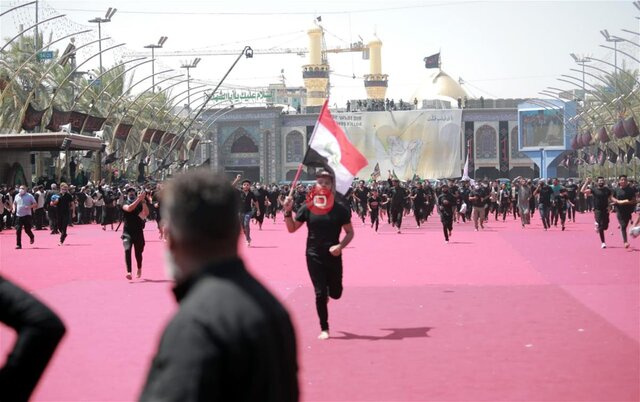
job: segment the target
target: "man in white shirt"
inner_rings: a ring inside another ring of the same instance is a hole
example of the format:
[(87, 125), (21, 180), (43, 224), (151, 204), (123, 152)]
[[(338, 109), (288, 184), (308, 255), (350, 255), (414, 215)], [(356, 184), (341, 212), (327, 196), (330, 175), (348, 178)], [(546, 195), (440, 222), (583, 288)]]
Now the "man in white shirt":
[(31, 230), (32, 224), (32, 211), (37, 207), (37, 203), (34, 197), (29, 193), (28, 193), (25, 185), (21, 185), (18, 194), (15, 196), (13, 204), (13, 212), (16, 218), (16, 237), (17, 241), (16, 245), (16, 249), (21, 249), (22, 247), (21, 239), (23, 226), (26, 233), (29, 236), (31, 245), (34, 243), (35, 237)]

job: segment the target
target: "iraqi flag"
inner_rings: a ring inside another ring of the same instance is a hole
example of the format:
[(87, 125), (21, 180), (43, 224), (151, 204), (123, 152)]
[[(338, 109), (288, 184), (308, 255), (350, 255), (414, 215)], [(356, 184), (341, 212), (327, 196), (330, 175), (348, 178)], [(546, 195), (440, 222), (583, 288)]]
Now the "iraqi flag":
[(336, 191), (344, 195), (351, 186), (354, 178), (361, 169), (368, 165), (367, 159), (351, 144), (343, 130), (335, 121), (332, 117), (325, 101), (312, 135), (307, 152), (303, 160), (303, 164), (310, 167), (321, 167), (331, 172), (335, 176)]

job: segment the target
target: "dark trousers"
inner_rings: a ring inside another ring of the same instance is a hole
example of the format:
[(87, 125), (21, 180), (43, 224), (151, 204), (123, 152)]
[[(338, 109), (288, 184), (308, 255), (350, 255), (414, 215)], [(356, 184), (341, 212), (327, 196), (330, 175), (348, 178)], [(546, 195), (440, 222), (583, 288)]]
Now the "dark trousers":
[(23, 227), (25, 232), (31, 240), (34, 240), (34, 235), (31, 229), (32, 227), (32, 215), (27, 215), (22, 217), (16, 217), (16, 246), (22, 246), (21, 237), (22, 239), (22, 233)]
[(547, 205), (541, 204), (538, 205), (539, 209), (540, 215), (542, 219), (543, 225), (545, 229), (550, 228), (551, 224), (550, 219), (550, 211), (551, 207)]
[(398, 207), (392, 207), (390, 210), (390, 215), (391, 223), (399, 229), (401, 228), (403, 215), (403, 210), (402, 206)]
[(632, 218), (632, 214), (628, 213), (622, 212), (618, 210), (616, 215), (619, 222), (623, 240), (624, 244), (628, 242), (627, 235), (627, 229), (628, 225)]
[(600, 239), (603, 244), (605, 241), (605, 237), (604, 232), (608, 229), (610, 218), (608, 209), (602, 210), (594, 209), (594, 214), (595, 220), (598, 226), (598, 231)]
[(125, 252), (125, 261), (126, 265), (127, 273), (131, 273), (132, 267), (132, 247), (134, 250), (138, 269), (142, 269), (143, 254), (145, 243), (144, 236), (142, 232), (133, 235), (129, 233), (125, 232), (121, 237), (123, 241), (123, 244)]
[(373, 228), (374, 226), (376, 231), (378, 230), (379, 222), (379, 210), (377, 207), (376, 209), (372, 209), (370, 214), (371, 224)]
[(70, 214), (66, 213), (68, 214), (58, 214), (58, 229), (60, 233), (60, 239), (59, 241), (62, 245), (67, 237), (67, 228), (69, 224), (70, 220)]
[(445, 241), (449, 241), (449, 236), (452, 231), (453, 223), (453, 218), (452, 216), (444, 215), (445, 214), (441, 215), (441, 222), (442, 224)]
[(41, 230), (45, 224), (45, 209), (43, 208), (39, 208), (34, 211), (34, 225), (37, 230)]
[(307, 266), (310, 277), (314, 287), (317, 313), (322, 331), (329, 331), (328, 316), (328, 307), (327, 309), (328, 298), (339, 299), (343, 293), (342, 278), (343, 269), (341, 256), (336, 257), (329, 254), (323, 257), (306, 255)]
[(59, 229), (58, 226), (58, 215), (56, 209), (57, 208), (52, 207), (48, 209), (49, 226), (52, 233), (57, 233)]

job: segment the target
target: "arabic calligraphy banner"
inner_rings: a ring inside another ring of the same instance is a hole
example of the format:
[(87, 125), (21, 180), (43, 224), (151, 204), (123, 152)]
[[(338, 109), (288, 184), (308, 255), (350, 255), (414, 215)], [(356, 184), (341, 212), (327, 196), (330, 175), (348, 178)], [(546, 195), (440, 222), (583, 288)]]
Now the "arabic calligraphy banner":
[(333, 116), (337, 123), (342, 126), (350, 140), (368, 160), (369, 165), (359, 172), (358, 177), (369, 178), (378, 162), (384, 179), (387, 175), (386, 171), (393, 170), (400, 179), (411, 179), (415, 174), (424, 179), (455, 177), (461, 176), (460, 134), (462, 121), (462, 110), (427, 110), (384, 112), (350, 113), (337, 113)]

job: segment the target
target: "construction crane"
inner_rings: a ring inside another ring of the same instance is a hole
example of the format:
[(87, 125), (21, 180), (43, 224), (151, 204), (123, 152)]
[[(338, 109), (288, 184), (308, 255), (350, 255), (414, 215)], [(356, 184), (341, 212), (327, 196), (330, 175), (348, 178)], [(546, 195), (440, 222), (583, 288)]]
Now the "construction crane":
[[(155, 57), (190, 57), (236, 55), (241, 52), (239, 50), (192, 50), (184, 51), (162, 52), (155, 52)], [(307, 48), (272, 48), (270, 49), (254, 49), (254, 54), (294, 54), (303, 57), (310, 52)], [(329, 49), (323, 49), (323, 53), (335, 53), (358, 52), (362, 52), (365, 59), (369, 48), (361, 41), (350, 44), (349, 47), (337, 47)], [(142, 52), (131, 52), (126, 54), (127, 57), (150, 57), (152, 53)]]

